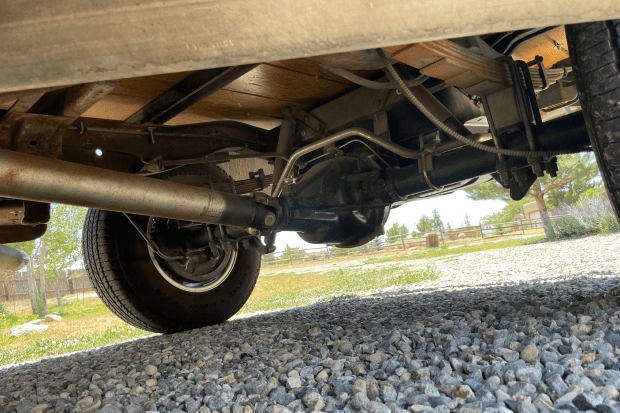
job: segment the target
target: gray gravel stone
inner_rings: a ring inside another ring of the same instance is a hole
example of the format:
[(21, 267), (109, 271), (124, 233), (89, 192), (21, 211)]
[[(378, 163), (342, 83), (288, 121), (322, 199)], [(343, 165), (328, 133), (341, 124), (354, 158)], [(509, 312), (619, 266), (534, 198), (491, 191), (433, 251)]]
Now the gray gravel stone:
[(224, 324), (171, 335), (159, 335), (74, 354), (24, 364), (0, 367), (0, 412), (51, 411), (69, 413), (143, 411), (221, 413), (308, 413), (321, 410), (326, 413), (483, 412), (617, 412), (620, 386), (620, 268), (620, 233), (553, 243), (543, 243), (456, 256), (370, 264), (360, 261), (315, 266), (312, 271), (325, 271), (358, 264), (362, 270), (388, 268), (391, 275), (434, 266), (440, 276), (433, 280), (364, 293), (356, 298), (330, 300), (291, 310), (237, 317)]
[(367, 394), (361, 393), (363, 392), (358, 392), (352, 397), (351, 402), (351, 406), (356, 410), (366, 410), (367, 406), (370, 401), (366, 395)]
[(541, 380), (542, 376), (542, 372), (536, 368), (530, 367), (527, 367), (519, 369), (515, 372), (516, 379), (524, 382), (531, 383), (535, 385)]

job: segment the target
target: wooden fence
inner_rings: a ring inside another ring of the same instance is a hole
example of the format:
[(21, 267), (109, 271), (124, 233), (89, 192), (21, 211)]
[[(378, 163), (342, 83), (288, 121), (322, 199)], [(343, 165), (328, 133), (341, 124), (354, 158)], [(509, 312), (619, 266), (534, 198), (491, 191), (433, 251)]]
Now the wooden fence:
[[(48, 297), (55, 296), (57, 289), (61, 295), (74, 294), (95, 291), (88, 276), (84, 274), (84, 270), (68, 270), (68, 278), (64, 274), (57, 277), (57, 279), (46, 282), (46, 291)], [(28, 298), (28, 280), (17, 276), (4, 280), (0, 280), (0, 300), (5, 302), (26, 299)], [(39, 289), (40, 283), (37, 278), (37, 290)]]
[[(541, 218), (494, 224), (489, 223), (452, 229), (442, 229), (420, 234), (403, 234), (389, 237), (381, 236), (360, 247), (343, 249), (331, 247), (321, 247), (310, 249), (295, 249), (277, 252), (262, 257), (262, 269), (311, 261), (322, 261), (336, 259), (341, 260), (345, 257), (352, 257), (349, 259), (366, 258), (394, 251), (394, 252), (426, 247), (426, 237), (430, 234), (436, 234), (439, 244), (456, 244), (462, 242), (469, 242), (479, 239), (487, 239), (515, 235), (524, 235), (531, 230), (541, 230), (543, 226)], [(551, 220), (562, 217), (555, 215)]]

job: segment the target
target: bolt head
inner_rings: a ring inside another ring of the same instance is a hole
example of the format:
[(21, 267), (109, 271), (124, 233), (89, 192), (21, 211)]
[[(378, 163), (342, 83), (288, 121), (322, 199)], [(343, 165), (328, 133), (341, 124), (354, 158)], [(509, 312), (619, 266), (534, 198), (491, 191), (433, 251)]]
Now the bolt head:
[(265, 218), (264, 223), (267, 226), (271, 226), (275, 224), (276, 220), (276, 216), (272, 213), (268, 213)]

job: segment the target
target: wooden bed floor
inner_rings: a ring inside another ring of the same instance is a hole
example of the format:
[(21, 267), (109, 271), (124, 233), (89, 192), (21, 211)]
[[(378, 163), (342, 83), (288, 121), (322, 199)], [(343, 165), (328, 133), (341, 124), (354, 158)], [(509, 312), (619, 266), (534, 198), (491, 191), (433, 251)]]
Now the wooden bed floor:
[[(278, 126), (282, 117), (281, 109), (293, 105), (305, 110), (310, 110), (354, 89), (356, 85), (321, 68), (312, 62), (296, 59), (263, 64), (169, 121), (167, 125), (175, 125), (223, 120), (236, 120), (267, 129), (271, 129)], [(84, 117), (118, 120), (124, 120), (193, 72), (185, 72), (162, 75), (124, 79), (104, 98), (82, 115)], [(564, 28), (530, 42), (515, 51), (515, 58), (530, 61), (537, 55), (544, 55), (546, 67), (568, 57)], [(358, 75), (368, 79), (378, 78), (382, 72), (376, 71), (354, 71)], [(0, 103), (0, 109), (8, 109), (13, 102)]]

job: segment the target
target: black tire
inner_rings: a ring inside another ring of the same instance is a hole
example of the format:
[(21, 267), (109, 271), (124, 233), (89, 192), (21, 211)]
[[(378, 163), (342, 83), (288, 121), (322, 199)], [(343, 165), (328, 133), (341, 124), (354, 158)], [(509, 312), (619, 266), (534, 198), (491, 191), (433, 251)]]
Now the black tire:
[(567, 40), (582, 109), (600, 171), (617, 218), (620, 220), (620, 20), (570, 25), (566, 26)]
[(160, 274), (153, 263), (145, 242), (123, 214), (98, 210), (89, 210), (86, 216), (83, 238), (84, 259), (89, 276), (98, 295), (110, 310), (125, 322), (142, 329), (160, 333), (172, 333), (221, 323), (231, 317), (246, 303), (257, 281), (261, 260), (260, 252), (252, 248), (246, 249), (240, 243), (235, 265), (225, 281), (213, 290), (199, 293), (183, 291), (165, 280)]

